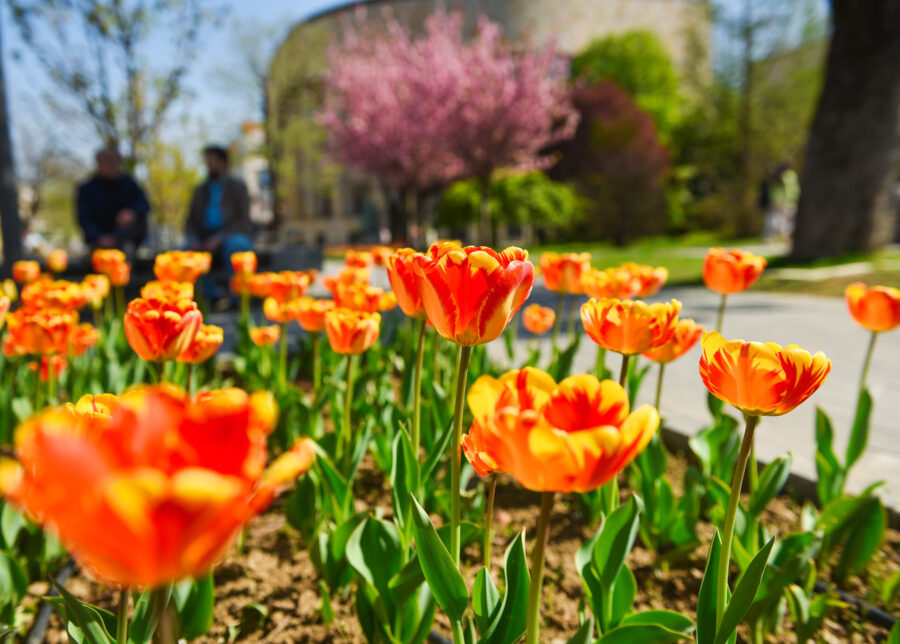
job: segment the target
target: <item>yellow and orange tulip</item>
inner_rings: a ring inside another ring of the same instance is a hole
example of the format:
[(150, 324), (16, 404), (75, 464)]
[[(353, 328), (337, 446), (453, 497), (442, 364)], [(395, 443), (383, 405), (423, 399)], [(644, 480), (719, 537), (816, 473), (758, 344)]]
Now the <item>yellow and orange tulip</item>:
[(174, 360), (189, 347), (202, 323), (202, 315), (195, 302), (188, 300), (157, 300), (138, 298), (129, 302), (124, 320), (124, 329), (127, 341), (140, 358), (150, 361)]
[(224, 330), (220, 326), (202, 324), (198, 330), (190, 344), (176, 359), (180, 362), (198, 364), (205, 362), (213, 356), (222, 344), (224, 339)]
[(325, 317), (327, 313), (335, 308), (335, 301), (326, 299), (318, 299), (305, 296), (293, 302), (291, 306), (295, 314), (295, 318), (301, 327), (308, 333), (317, 333), (323, 331), (325, 327)]
[(644, 298), (657, 294), (667, 280), (668, 276), (668, 270), (663, 267), (656, 267), (629, 262), (622, 265), (621, 269), (630, 273), (639, 284), (638, 291), (632, 296)]
[[(69, 338), (78, 321), (78, 312), (63, 309), (22, 307), (13, 312), (8, 313), (6, 319), (8, 335), (4, 344), (4, 354), (9, 355), (45, 355), (58, 353), (67, 354)], [(8, 340), (9, 346), (5, 346)]]
[(167, 251), (156, 256), (154, 264), (154, 273), (158, 280), (195, 283), (200, 276), (209, 272), (212, 264), (212, 255), (208, 252), (186, 251)]
[(272, 346), (278, 342), (280, 338), (281, 332), (280, 326), (276, 325), (251, 328), (249, 332), (251, 340), (255, 345), (263, 347)]
[(415, 258), (421, 254), (410, 248), (402, 248), (386, 258), (385, 265), (392, 290), (396, 297), (397, 303), (402, 311), (409, 317), (417, 319), (425, 319), (426, 315), (416, 276), (415, 265)]
[(624, 299), (636, 297), (641, 289), (641, 281), (634, 273), (622, 268), (608, 268), (603, 270), (595, 269), (589, 269), (582, 273), (581, 279), (583, 292), (590, 298), (601, 299), (617, 298)]
[(61, 249), (53, 249), (46, 257), (46, 263), (48, 271), (56, 274), (65, 272), (68, 267), (68, 256), (65, 250)]
[(192, 300), (194, 297), (194, 284), (190, 282), (181, 282), (166, 280), (154, 280), (146, 283), (141, 290), (141, 297), (146, 299), (165, 300)]
[(556, 320), (556, 316), (555, 311), (551, 308), (542, 306), (535, 303), (524, 308), (522, 314), (522, 321), (525, 328), (531, 333), (535, 335), (541, 335), (553, 328)]
[(680, 301), (674, 300), (667, 303), (655, 303), (651, 304), (641, 301), (612, 299), (592, 300), (581, 306), (581, 317), (584, 328), (589, 337), (602, 348), (627, 355), (641, 354), (664, 345), (671, 339), (675, 331), (681, 306)]
[(246, 275), (255, 273), (258, 265), (258, 261), (256, 253), (252, 251), (233, 252), (230, 258), (231, 265), (235, 274)]
[(21, 260), (13, 263), (12, 268), (12, 276), (15, 281), (20, 284), (28, 284), (38, 279), (41, 274), (41, 269), (38, 262), (29, 260)]
[(875, 286), (870, 288), (861, 283), (853, 283), (846, 288), (845, 297), (849, 310), (854, 320), (863, 327), (874, 332), (888, 331), (900, 326), (900, 289), (884, 286)]
[(541, 254), (540, 265), (545, 287), (549, 290), (563, 294), (580, 294), (584, 292), (581, 277), (584, 272), (590, 270), (590, 262), (591, 258), (589, 253), (567, 253), (561, 254), (553, 252), (546, 252)]
[(750, 287), (760, 276), (767, 265), (766, 258), (738, 249), (727, 251), (723, 248), (717, 247), (709, 250), (703, 264), (703, 280), (707, 287), (716, 292), (725, 295), (743, 291)]
[(332, 350), (339, 354), (354, 355), (363, 353), (373, 345), (379, 336), (381, 316), (376, 312), (372, 313), (339, 308), (335, 308), (325, 314), (324, 328)]
[(704, 332), (704, 327), (691, 319), (679, 319), (671, 339), (664, 345), (646, 352), (642, 355), (651, 360), (663, 364), (676, 360), (693, 348)]

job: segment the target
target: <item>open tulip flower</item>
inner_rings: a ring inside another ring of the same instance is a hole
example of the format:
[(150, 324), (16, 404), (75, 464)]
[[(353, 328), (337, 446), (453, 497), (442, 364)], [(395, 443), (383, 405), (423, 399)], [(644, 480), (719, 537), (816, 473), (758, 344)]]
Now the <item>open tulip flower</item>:
[(410, 248), (402, 248), (387, 257), (385, 261), (385, 266), (392, 290), (396, 297), (397, 303), (401, 310), (409, 317), (422, 320), (427, 317), (416, 277), (415, 266), (415, 258), (422, 254)]
[(589, 298), (602, 299), (615, 298), (626, 299), (638, 296), (641, 290), (641, 282), (639, 277), (627, 269), (618, 267), (603, 269), (591, 269), (584, 272), (581, 277), (583, 291)]
[(336, 284), (334, 291), (334, 302), (336, 307), (369, 312), (380, 312), (397, 307), (397, 299), (392, 293), (382, 288), (365, 284)]
[(335, 308), (335, 301), (326, 299), (318, 299), (308, 296), (304, 296), (292, 302), (291, 307), (295, 313), (295, 318), (301, 327), (308, 333), (317, 333), (323, 331), (325, 327), (325, 317), (327, 313)]
[(125, 253), (120, 250), (114, 249), (98, 249), (93, 251), (91, 259), (93, 268), (95, 272), (105, 275), (112, 281), (113, 275), (120, 270), (120, 266), (127, 263), (127, 259)]
[(224, 330), (220, 326), (202, 324), (197, 331), (193, 339), (186, 349), (176, 358), (180, 362), (195, 364), (199, 364), (204, 362), (213, 356), (222, 344), (224, 339)]
[(85, 394), (75, 403), (69, 402), (65, 405), (68, 412), (77, 418), (85, 417), (89, 420), (94, 419), (100, 419), (102, 423), (102, 417), (109, 417), (117, 407), (119, 402), (119, 398), (112, 394), (103, 393), (94, 395), (90, 394)]
[(747, 342), (740, 340), (726, 340), (718, 331), (704, 333), (701, 344), (703, 351), (699, 367), (701, 380), (713, 395), (750, 416), (776, 416), (788, 413), (809, 398), (824, 382), (831, 370), (831, 363), (821, 351), (813, 355), (796, 345), (790, 345), (784, 348), (775, 343)]
[(209, 252), (187, 251), (169, 251), (156, 256), (154, 264), (154, 273), (158, 280), (195, 283), (200, 276), (211, 271), (212, 257)]
[(44, 355), (60, 353), (64, 355), (68, 353), (70, 335), (78, 322), (78, 313), (72, 310), (49, 308), (40, 309), (26, 306), (8, 314), (6, 318), (7, 323), (8, 339), (13, 355)]
[(263, 303), (263, 313), (267, 320), (283, 325), (296, 320), (296, 308), (292, 306), (294, 301), (280, 302), (273, 297), (267, 297)]
[(230, 254), (230, 260), (234, 274), (248, 275), (256, 272), (258, 264), (257, 254), (252, 251), (243, 251)]
[(203, 575), (224, 555), (235, 536), (248, 521), (271, 502), (278, 490), (309, 469), (315, 457), (313, 441), (303, 439), (266, 469), (266, 438), (277, 417), (270, 394), (252, 394), (235, 389), (204, 392), (192, 400), (175, 388), (162, 386), (136, 389), (108, 407), (95, 399), (88, 414), (64, 407), (47, 410), (24, 423), (16, 433), (17, 462), (6, 458), (0, 465), (0, 491), (14, 505), (53, 530), (85, 569), (101, 581), (127, 588), (153, 588), (188, 577)]
[(535, 335), (542, 335), (552, 329), (556, 320), (556, 314), (552, 308), (542, 306), (535, 303), (524, 308), (522, 314), (522, 322), (525, 328), (531, 333)]
[(859, 324), (870, 331), (877, 332), (889, 331), (900, 326), (900, 289), (884, 286), (875, 286), (870, 288), (861, 283), (853, 283), (846, 288), (845, 293), (846, 302), (853, 319)]
[(482, 375), (469, 390), (468, 403), (473, 415), (473, 425), (463, 441), (464, 452), (478, 473), (483, 476), (491, 472), (509, 473), (526, 488), (542, 492), (588, 492), (609, 481), (632, 461), (646, 445), (658, 427), (659, 417), (655, 409), (646, 404), (631, 413), (625, 389), (611, 380), (600, 381), (592, 375), (570, 376), (557, 384), (549, 374), (531, 367), (505, 373), (500, 379)]
[(562, 294), (579, 294), (584, 292), (581, 280), (581, 276), (585, 271), (590, 269), (590, 262), (591, 258), (589, 253), (567, 253), (561, 254), (553, 252), (546, 252), (541, 254), (540, 261), (541, 272), (545, 287), (549, 290)]
[(69, 341), (69, 350), (70, 354), (76, 357), (83, 355), (87, 350), (96, 345), (99, 339), (99, 332), (92, 324), (84, 322), (77, 325), (71, 330)]
[(488, 343), (500, 336), (512, 318), (530, 295), (534, 279), (534, 267), (528, 260), (527, 252), (513, 246), (499, 253), (490, 248), (469, 246), (462, 249), (450, 250), (436, 259), (426, 255), (416, 256), (416, 269), (425, 310), (429, 319), (441, 336), (461, 346), (471, 346)]
[(389, 246), (379, 245), (371, 248), (370, 252), (372, 253), (375, 265), (384, 267), (387, 263), (387, 259), (395, 252), (395, 249)]
[(12, 270), (12, 276), (15, 281), (20, 284), (27, 284), (36, 280), (41, 276), (41, 268), (38, 262), (29, 260), (21, 260), (13, 263)]
[(88, 302), (93, 309), (98, 310), (102, 307), (103, 302), (110, 292), (111, 285), (108, 276), (101, 274), (87, 274), (81, 282), (81, 286), (87, 298)]
[(21, 293), (21, 298), (24, 305), (39, 308), (59, 308), (80, 310), (88, 303), (88, 296), (80, 283), (63, 280), (40, 279), (23, 286)]
[(53, 249), (46, 257), (46, 263), (48, 271), (57, 274), (65, 272), (68, 267), (68, 256), (65, 250), (61, 249)]
[(656, 267), (629, 262), (622, 265), (621, 269), (629, 272), (636, 279), (639, 284), (638, 290), (634, 297), (646, 298), (656, 294), (663, 286), (667, 280), (668, 276), (668, 270), (663, 267)]
[(350, 249), (346, 251), (345, 258), (345, 264), (347, 267), (362, 268), (367, 268), (374, 264), (375, 258), (374, 254), (370, 251)]
[(142, 360), (153, 361), (174, 360), (189, 347), (202, 323), (202, 315), (195, 302), (188, 300), (157, 300), (137, 298), (129, 302), (124, 321), (124, 330), (128, 343)]
[(251, 340), (255, 345), (263, 347), (270, 347), (278, 342), (281, 334), (281, 327), (278, 325), (267, 326), (251, 328), (249, 332)]
[(379, 313), (373, 312), (358, 311), (336, 307), (325, 314), (324, 328), (331, 347), (336, 353), (347, 355), (355, 355), (363, 353), (373, 345), (379, 337), (381, 317)]
[(657, 303), (649, 304), (642, 301), (613, 299), (597, 300), (593, 299), (581, 306), (581, 317), (586, 332), (591, 339), (605, 349), (617, 352), (627, 356), (643, 353), (662, 346), (668, 342), (674, 334), (682, 304), (676, 300), (665, 303)]
[(370, 272), (368, 268), (364, 267), (352, 267), (348, 266), (340, 270), (336, 275), (326, 276), (322, 279), (325, 287), (329, 292), (334, 293), (338, 285), (347, 284), (368, 284), (370, 281)]
[(154, 280), (146, 283), (141, 289), (141, 297), (146, 299), (167, 300), (194, 300), (194, 284), (191, 282), (182, 282), (167, 280)]
[(679, 358), (686, 353), (698, 342), (705, 328), (691, 319), (679, 319), (670, 340), (663, 345), (643, 353), (644, 357), (661, 364), (669, 363)]
[(266, 273), (267, 291), (265, 295), (273, 298), (278, 302), (282, 304), (303, 296), (315, 278), (315, 271), (280, 271), (282, 272)]
[(111, 284), (115, 287), (123, 287), (130, 282), (131, 265), (128, 261), (114, 266), (109, 276)]

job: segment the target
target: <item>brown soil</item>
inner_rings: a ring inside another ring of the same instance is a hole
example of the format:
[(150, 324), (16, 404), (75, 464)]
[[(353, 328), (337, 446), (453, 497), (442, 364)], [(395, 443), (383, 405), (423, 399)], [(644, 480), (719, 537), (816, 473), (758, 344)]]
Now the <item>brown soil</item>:
[[(208, 635), (195, 640), (204, 644), (237, 641), (252, 643), (355, 643), (366, 642), (354, 613), (352, 593), (333, 599), (334, 621), (326, 626), (319, 615), (318, 576), (294, 529), (286, 524), (283, 508), (278, 503), (249, 527), (243, 552), (233, 551), (215, 571), (216, 604), (214, 622)], [(584, 595), (574, 564), (575, 552), (594, 531), (585, 525), (573, 501), (559, 494), (555, 503), (546, 563), (542, 642), (563, 644), (578, 628), (578, 617)], [(695, 604), (705, 564), (706, 547), (700, 546), (684, 563), (665, 572), (654, 570), (652, 553), (641, 546), (639, 539), (627, 561), (638, 581), (637, 610), (670, 609), (694, 617)], [(501, 480), (497, 490), (494, 541), (494, 577), (499, 582), (499, 566), (506, 546), (523, 528), (532, 535), (537, 517), (537, 495), (516, 486), (511, 480)], [(885, 637), (885, 631), (861, 622), (852, 609), (835, 611), (819, 641), (828, 642), (879, 642)], [(362, 508), (381, 506), (389, 517), (391, 505), (388, 485), (369, 463), (365, 463), (357, 485)], [(800, 506), (785, 495), (774, 500), (766, 511), (765, 523), (776, 536), (798, 529)], [(900, 567), (900, 532), (891, 531), (868, 574), (879, 580)], [(78, 597), (110, 608), (114, 599), (109, 591), (77, 574), (66, 585)], [(853, 578), (844, 589), (877, 605), (878, 599), (868, 579)], [(480, 545), (474, 543), (463, 553), (470, 585), (481, 562)], [(67, 641), (56, 616), (46, 640), (54, 644)], [(672, 480), (678, 480), (686, 465), (680, 458), (670, 458)], [(708, 544), (714, 534), (711, 524), (700, 524), (697, 529), (703, 542)], [(450, 624), (439, 610), (434, 629), (448, 636)], [(787, 622), (782, 634), (767, 642), (795, 642)], [(46, 584), (34, 584), (32, 590), (38, 597), (47, 591)]]

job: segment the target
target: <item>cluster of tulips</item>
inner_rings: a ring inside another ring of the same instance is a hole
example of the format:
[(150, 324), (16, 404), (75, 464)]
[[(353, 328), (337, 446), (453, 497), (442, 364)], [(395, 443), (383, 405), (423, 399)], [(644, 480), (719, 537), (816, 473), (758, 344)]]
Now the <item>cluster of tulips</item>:
[[(232, 255), (232, 292), (242, 300), (240, 329), (266, 358), (279, 345), (278, 369), (266, 392), (211, 386), (192, 369), (212, 358), (224, 342), (223, 328), (204, 324), (193, 286), (212, 266), (207, 253), (175, 251), (156, 256), (153, 280), (125, 307), (122, 291), (131, 269), (119, 251), (95, 251), (94, 274), (75, 284), (43, 276), (38, 264), (18, 263), (13, 272), (21, 288), (21, 306), (8, 313), (10, 298), (0, 297), (0, 320), (5, 319), (4, 356), (36, 360), (42, 379), (51, 383), (43, 412), (41, 397), (15, 434), (15, 450), (0, 459), (0, 491), (8, 502), (55, 535), (89, 575), (121, 590), (116, 616), (80, 602), (61, 588), (64, 619), (92, 644), (146, 642), (129, 630), (129, 605), (135, 600), (133, 623), (167, 644), (186, 634), (176, 627), (192, 604), (174, 600), (173, 583), (203, 578), (277, 493), (308, 473), (288, 501), (325, 580), (320, 589), (341, 588), (351, 570), (356, 574), (359, 620), (369, 640), (420, 643), (428, 636), (437, 603), (447, 615), (454, 644), (540, 642), (545, 550), (557, 495), (597, 495), (603, 510), (600, 530), (578, 555), (591, 613), (570, 642), (668, 642), (694, 637), (701, 643), (734, 641), (738, 626), (761, 604), (776, 539), (735, 539), (747, 515), (740, 498), (748, 468), (751, 495), (762, 488), (777, 494), (776, 473), (758, 475), (753, 442), (760, 418), (787, 414), (814, 394), (830, 373), (831, 361), (798, 346), (727, 339), (720, 334), (728, 296), (748, 289), (764, 271), (766, 259), (738, 250), (710, 249), (704, 264), (704, 282), (722, 297), (715, 331), (683, 317), (680, 301), (647, 303), (666, 284), (667, 269), (630, 263), (603, 270), (592, 268), (590, 255), (543, 253), (539, 262), (545, 288), (560, 295), (557, 311), (528, 302), (537, 275), (527, 251), (513, 247), (500, 251), (447, 241), (420, 252), (410, 249), (348, 250), (341, 272), (321, 279), (331, 298), (317, 299), (306, 294), (318, 276), (314, 271), (259, 272), (253, 252)], [(712, 397), (737, 409), (745, 420), (723, 501), (697, 602), (697, 622), (670, 611), (633, 612), (634, 578), (622, 565), (638, 533), (644, 501), (635, 495), (622, 504), (618, 478), (628, 467), (641, 469), (644, 450), (661, 450), (659, 405), (665, 365), (687, 354), (700, 341), (699, 375)], [(397, 307), (416, 325), (413, 355), (402, 361), (412, 391), (402, 419), (386, 414), (354, 424), (355, 373), (382, 333), (382, 314)], [(96, 345), (101, 333), (113, 334), (112, 317), (120, 317), (126, 343), (149, 368), (152, 384), (133, 383), (115, 394), (92, 392), (57, 407), (54, 367)], [(503, 561), (504, 590), (495, 585), (492, 558), (495, 490), (502, 475), (541, 496), (529, 566), (525, 561), (524, 534), (512, 542)], [(535, 336), (553, 332), (551, 364), (546, 371), (529, 364), (500, 374), (484, 371), (468, 386), (475, 348), (516, 332), (520, 308), (523, 326)], [(353, 512), (353, 480), (374, 432), (392, 436), (387, 450), (394, 519)], [(871, 405), (864, 383), (877, 334), (900, 326), (900, 290), (856, 284), (846, 290), (853, 319), (872, 331), (860, 388), (860, 404)], [(433, 383), (427, 388), (453, 411), (445, 436), (423, 432), (423, 379), (428, 329), (455, 349), (452, 391)], [(472, 470), (484, 481), (482, 566), (471, 589), (464, 575), (465, 508)], [(571, 300), (568, 334), (577, 342), (574, 309), (581, 295), (589, 298), (578, 310), (585, 335), (598, 346), (595, 373), (570, 375), (561, 364), (560, 336), (566, 295)], [(273, 432), (294, 403), (332, 416), (331, 428), (273, 443)], [(313, 392), (308, 401), (285, 394), (297, 389), (288, 363), (290, 326), (295, 321), (305, 333)], [(659, 365), (656, 404), (635, 407), (635, 364), (641, 356)], [(854, 455), (828, 485), (838, 498)], [(374, 267), (384, 267), (391, 291), (370, 284)], [(259, 298), (268, 326), (254, 326), (251, 298)], [(608, 351), (622, 355), (617, 379), (611, 379), (606, 362)], [(78, 322), (78, 309), (92, 307), (98, 327)], [(343, 370), (342, 406), (326, 392), (339, 389), (339, 369)], [(424, 507), (447, 518), (445, 527), (435, 527)], [(439, 464), (446, 461), (445, 489), (437, 494)], [(322, 355), (322, 332), (337, 361)], [(735, 585), (728, 581), (733, 564), (742, 571)], [(378, 426), (392, 417), (397, 427)]]

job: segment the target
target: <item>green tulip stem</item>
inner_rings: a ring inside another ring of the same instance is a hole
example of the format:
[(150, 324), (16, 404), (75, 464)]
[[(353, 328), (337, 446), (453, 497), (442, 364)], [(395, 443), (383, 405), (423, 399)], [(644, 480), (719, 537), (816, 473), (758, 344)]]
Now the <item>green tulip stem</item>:
[(287, 323), (282, 322), (280, 332), (279, 359), (279, 383), (283, 388), (287, 382), (287, 374), (288, 334)]
[(555, 493), (551, 492), (543, 492), (541, 496), (541, 506), (531, 559), (531, 581), (527, 606), (526, 627), (526, 644), (539, 644), (540, 618), (542, 587), (544, 573), (545, 553)]
[(866, 385), (866, 382), (875, 345), (878, 335), (878, 331), (873, 331), (870, 338), (865, 356), (860, 380), (859, 391), (859, 396), (861, 397)]
[(606, 349), (603, 347), (598, 345), (595, 367), (595, 373), (597, 378), (601, 380), (604, 379), (606, 372)]
[(664, 375), (665, 367), (665, 363), (661, 362), (660, 361), (659, 366), (657, 383), (655, 397), (655, 403), (654, 405), (658, 412), (661, 404), (661, 399), (663, 387)]
[(321, 336), (320, 332), (311, 332), (313, 359), (313, 382), (315, 395), (318, 396), (321, 387), (322, 373), (321, 346)]
[(569, 311), (567, 333), (569, 337), (570, 341), (574, 341), (576, 323), (577, 301), (577, 296), (574, 294), (569, 294)]
[(451, 450), (451, 487), (450, 491), (451, 499), (451, 544), (450, 553), (458, 569), (460, 564), (460, 503), (461, 499), (460, 466), (460, 445), (461, 441), (468, 368), (472, 350), (472, 346), (460, 346), (458, 354), (458, 364), (453, 431)]
[(423, 367), (425, 342), (427, 327), (427, 319), (422, 319), (419, 323), (419, 328), (414, 375), (413, 408), (412, 425), (412, 446), (414, 455), (418, 460), (421, 436), (421, 386)]
[(619, 384), (624, 388), (626, 387), (628, 368), (629, 363), (631, 356), (628, 354), (622, 354), (622, 360), (621, 369), (619, 377)]
[(128, 628), (128, 612), (130, 597), (130, 591), (127, 587), (120, 590), (117, 617), (117, 629), (116, 644), (127, 644)]
[(730, 495), (721, 536), (722, 540), (722, 546), (719, 559), (716, 592), (716, 619), (717, 629), (721, 624), (727, 603), (728, 576), (736, 513), (740, 497), (745, 472), (753, 440), (754, 431), (759, 420), (759, 416), (746, 416), (746, 426), (732, 480)]
[(353, 354), (348, 354), (346, 362), (346, 373), (343, 417), (343, 421), (341, 429), (342, 436), (339, 442), (341, 446), (339, 452), (349, 468), (350, 458), (350, 447), (352, 440), (351, 428), (352, 416), (352, 407), (353, 387), (354, 369)]
[(492, 473), (489, 478), (488, 487), (488, 491), (484, 514), (484, 532), (483, 555), (484, 565), (490, 573), (491, 563), (492, 546), (494, 505), (497, 482), (497, 475)]
[(718, 310), (717, 318), (716, 329), (719, 333), (722, 333), (724, 317), (726, 309), (727, 298), (727, 294), (722, 294)]
[(552, 339), (552, 346), (554, 351), (558, 351), (558, 340), (562, 323), (562, 317), (564, 308), (565, 296), (562, 292), (558, 296), (558, 302), (556, 312), (556, 318), (553, 330)]
[(195, 390), (194, 383), (194, 371), (195, 365), (192, 363), (188, 363), (186, 367), (186, 377), (187, 391), (192, 398)]

